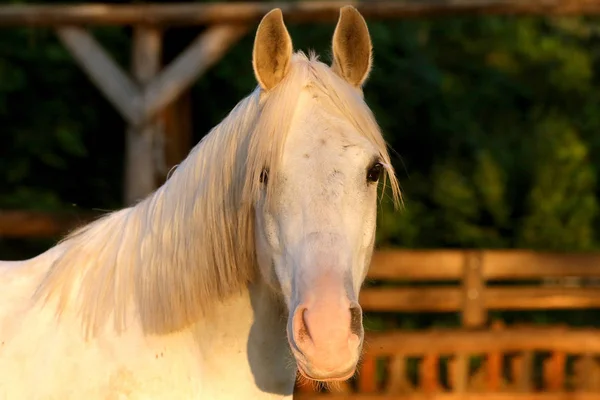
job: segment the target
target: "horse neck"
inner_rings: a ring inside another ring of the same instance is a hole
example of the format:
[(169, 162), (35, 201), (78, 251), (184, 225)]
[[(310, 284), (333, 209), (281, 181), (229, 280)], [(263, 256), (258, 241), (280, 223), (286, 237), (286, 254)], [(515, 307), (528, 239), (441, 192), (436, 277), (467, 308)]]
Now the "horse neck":
[(222, 371), (239, 371), (239, 385), (251, 382), (255, 390), (266, 393), (275, 393), (288, 396), (292, 393), (296, 376), (296, 367), (292, 360), (286, 333), (286, 319), (283, 313), (285, 309), (274, 295), (271, 288), (262, 280), (248, 285), (237, 295), (215, 305), (210, 317), (203, 318), (193, 326), (192, 333), (203, 355), (207, 373), (214, 374), (214, 381), (222, 380)]
[[(207, 349), (215, 349), (214, 346), (222, 346), (225, 350), (233, 342), (245, 344), (257, 339), (263, 339), (269, 336), (273, 339), (280, 337), (285, 338), (285, 318), (282, 318), (282, 309), (279, 300), (273, 295), (272, 291), (262, 280), (247, 285), (235, 295), (229, 296), (226, 300), (216, 301), (210, 307), (211, 311), (197, 321), (191, 329), (198, 342), (203, 347), (207, 345)], [(209, 353), (219, 354), (213, 350)]]

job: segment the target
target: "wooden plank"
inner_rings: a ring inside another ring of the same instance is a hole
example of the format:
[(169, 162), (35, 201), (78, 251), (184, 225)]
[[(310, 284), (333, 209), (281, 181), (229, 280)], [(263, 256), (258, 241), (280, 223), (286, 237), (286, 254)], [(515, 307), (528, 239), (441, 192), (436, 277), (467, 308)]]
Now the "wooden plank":
[[(569, 253), (541, 252), (521, 250), (480, 250), (483, 278), (487, 280), (502, 280), (537, 279), (549, 277), (569, 277), (573, 276), (590, 277), (600, 277), (600, 256), (599, 252), (589, 253)], [(468, 252), (463, 250), (414, 250), (380, 249), (375, 252), (369, 272), (370, 279), (428, 281), (426, 280), (458, 280), (462, 278), (462, 267), (464, 258)]]
[[(593, 309), (600, 308), (600, 291), (594, 288), (525, 286), (518, 287), (487, 287), (480, 303), (488, 310), (539, 310), (562, 309)], [(423, 286), (425, 287), (398, 287), (366, 288), (361, 291), (360, 298), (360, 303), (365, 311), (388, 312), (456, 312), (462, 310), (463, 298), (463, 291), (458, 287)]]
[[(144, 113), (143, 124), (131, 123), (126, 132), (126, 146), (124, 186), (123, 191), (125, 204), (130, 205), (134, 204), (151, 194), (157, 187), (158, 170), (157, 165), (157, 156), (164, 156), (164, 148), (156, 146), (164, 143), (161, 121), (158, 116), (150, 117)], [(139, 87), (145, 88), (159, 72), (161, 66), (162, 48), (162, 32), (154, 27), (144, 26), (135, 26), (133, 33), (132, 58), (132, 73)]]
[[(470, 251), (466, 253), (463, 261), (462, 284), (462, 298), (461, 313), (462, 325), (466, 328), (470, 329), (479, 328), (486, 324), (487, 314), (483, 298), (485, 287), (485, 283), (482, 274), (482, 262), (481, 252)], [(470, 379), (469, 366), (469, 354), (461, 353), (456, 355), (453, 361), (453, 389), (458, 393), (468, 391)]]
[(494, 392), (501, 391), (503, 384), (502, 367), (503, 369), (503, 356), (501, 352), (496, 351), (487, 353), (486, 360), (485, 368), (486, 378), (487, 390)]
[(360, 300), (361, 307), (366, 311), (393, 312), (453, 312), (461, 310), (463, 291), (458, 287), (425, 287), (417, 288), (411, 287), (409, 288), (366, 288), (361, 291)]
[(552, 392), (559, 392), (565, 389), (564, 389), (566, 369), (566, 354), (561, 351), (554, 351), (549, 358), (543, 361), (543, 370), (544, 390)]
[(149, 83), (144, 92), (144, 116), (149, 117), (154, 115), (175, 99), (195, 80), (209, 68), (220, 60), (230, 47), (242, 37), (249, 30), (244, 26), (217, 25), (207, 29), (207, 31), (199, 35), (192, 44), (163, 70), (161, 74)]
[(172, 169), (187, 157), (193, 144), (193, 125), (192, 120), (193, 116), (192, 105), (192, 97), (189, 89), (183, 93), (174, 101), (165, 107), (161, 113), (161, 118), (163, 122), (164, 132), (164, 155), (165, 165), (160, 168), (161, 181), (164, 182), (171, 174)]
[(594, 354), (583, 354), (575, 360), (574, 367), (574, 389), (580, 391), (594, 391), (594, 378), (597, 378), (597, 370), (594, 359)]
[(598, 393), (577, 393), (573, 392), (551, 393), (512, 393), (436, 393), (428, 394), (420, 393), (396, 395), (380, 393), (382, 394), (345, 394), (341, 395), (327, 394), (294, 394), (294, 400), (598, 400)]
[(600, 353), (600, 329), (588, 329), (557, 327), (519, 327), (517, 328), (505, 328), (499, 331), (461, 329), (442, 329), (419, 331), (391, 331), (372, 333), (367, 334), (365, 351), (372, 356), (387, 356), (395, 354), (402, 354), (408, 356), (421, 356), (425, 354), (435, 353), (441, 356), (464, 353), (479, 354), (494, 352), (545, 351), (560, 351), (571, 354)]
[(96, 213), (84, 212), (75, 214), (69, 213), (50, 213), (31, 211), (18, 211), (0, 210), (0, 237), (22, 238), (41, 237), (54, 237), (61, 236), (72, 230), (89, 222), (98, 217), (101, 213)]
[(564, 309), (600, 308), (600, 290), (595, 288), (559, 287), (522, 286), (518, 287), (486, 287), (485, 304), (486, 308), (494, 310), (539, 310)]
[(57, 35), (84, 71), (100, 90), (122, 115), (125, 120), (132, 124), (137, 124), (141, 118), (138, 107), (140, 92), (136, 84), (132, 82), (125, 72), (113, 61), (111, 57), (93, 37), (83, 29), (75, 27), (59, 27), (57, 31)]
[(247, 31), (246, 27), (221, 25), (209, 28), (165, 69), (160, 75), (161, 37), (159, 29), (146, 25), (140, 25), (134, 29), (133, 57), (135, 84), (93, 37), (83, 29), (74, 27), (62, 27), (57, 29), (57, 34), (89, 77), (117, 109), (130, 125), (135, 127), (152, 125), (156, 126), (157, 114), (173, 101), (206, 70), (220, 60), (232, 44), (236, 41)]
[[(556, 310), (579, 309), (585, 308), (592, 309), (600, 308), (600, 290), (593, 288), (525, 286), (518, 287), (489, 287), (485, 289), (485, 295), (481, 299), (482, 305), (488, 310)], [(463, 290), (457, 287), (426, 286), (417, 288), (413, 287), (402, 287), (366, 288), (361, 291), (360, 303), (365, 311), (390, 312), (456, 312), (462, 310), (463, 298)]]
[(360, 372), (358, 375), (358, 390), (363, 393), (374, 393), (378, 391), (377, 370), (377, 358), (372, 356), (368, 353), (362, 357), (360, 365)]
[(464, 393), (468, 390), (469, 376), (469, 356), (463, 353), (459, 353), (452, 358), (449, 363), (449, 370), (448, 374), (450, 387), (452, 392), (457, 393)]
[(427, 353), (420, 362), (419, 365), (420, 388), (423, 393), (431, 394), (440, 391), (439, 362), (439, 356), (434, 353)]
[(485, 278), (489, 280), (510, 279), (538, 279), (542, 277), (567, 277), (571, 276), (592, 277), (600, 277), (600, 255), (596, 253), (573, 253), (539, 252), (524, 250), (487, 250), (482, 252), (482, 260), (484, 267), (483, 273)]
[[(503, 365), (503, 352), (498, 351), (487, 352), (485, 364), (486, 384), (486, 389), (493, 392), (498, 392), (504, 388)], [(491, 325), (491, 332), (497, 332), (502, 330), (505, 328), (504, 323), (500, 320), (494, 320)]]
[(532, 391), (533, 381), (532, 383), (533, 371), (533, 353), (529, 351), (521, 352), (513, 357), (511, 361), (511, 371), (514, 391), (515, 390), (522, 393), (527, 393)]
[(404, 18), (418, 18), (457, 15), (595, 15), (600, 14), (600, 3), (595, 0), (462, 0), (458, 1), (442, 0), (420, 1), (421, 0), (365, 2), (354, 0), (340, 1), (266, 2), (240, 2), (214, 3), (126, 4), (38, 5), (8, 5), (0, 8), (0, 26), (15, 26), (19, 25), (40, 26), (52, 26), (68, 24), (124, 25), (131, 24), (194, 25), (220, 23), (251, 23), (256, 22), (269, 11), (276, 7), (281, 8), (287, 21), (296, 22), (335, 21), (338, 17), (340, 7), (349, 4), (355, 5), (367, 19), (377, 19), (384, 20)]
[(486, 323), (487, 315), (485, 307), (484, 294), (485, 287), (484, 280), (482, 276), (482, 271), (481, 256), (480, 252), (469, 252), (464, 261), (464, 268), (462, 284), (462, 321), (464, 326), (471, 328), (483, 326)]
[(379, 249), (374, 253), (368, 275), (370, 279), (397, 280), (413, 280), (417, 281), (434, 280), (458, 280), (462, 279), (465, 251), (449, 250), (413, 250)]
[(409, 380), (407, 374), (407, 359), (401, 354), (397, 354), (390, 357), (388, 368), (388, 380), (385, 386), (385, 392), (391, 394), (413, 393), (415, 389)]

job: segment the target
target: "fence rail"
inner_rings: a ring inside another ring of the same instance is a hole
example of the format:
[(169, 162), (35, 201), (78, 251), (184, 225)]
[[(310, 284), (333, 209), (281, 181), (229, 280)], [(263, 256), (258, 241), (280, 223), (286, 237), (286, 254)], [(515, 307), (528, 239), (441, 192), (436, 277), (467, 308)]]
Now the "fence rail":
[(599, 394), (595, 393), (572, 393), (568, 392), (554, 393), (497, 393), (484, 392), (480, 393), (438, 393), (428, 394), (422, 393), (395, 395), (391, 394), (380, 394), (376, 393), (370, 394), (366, 393), (360, 394), (356, 393), (346, 394), (331, 394), (307, 393), (300, 393), (295, 395), (293, 399), (302, 400), (599, 400)]
[(558, 351), (576, 355), (588, 353), (600, 354), (600, 329), (560, 327), (525, 326), (473, 330), (463, 328), (410, 331), (387, 331), (367, 334), (365, 340), (365, 350), (371, 357), (401, 354), (406, 357), (419, 357), (427, 354), (446, 355), (453, 355), (462, 353), (477, 354), (486, 354), (492, 352), (498, 352), (505, 353), (527, 351)]
[[(547, 287), (518, 285), (514, 287), (486, 288), (482, 297), (482, 306), (488, 310), (538, 310), (592, 308), (600, 308), (600, 288), (570, 287)], [(367, 311), (390, 312), (450, 312), (461, 311), (463, 306), (463, 289), (459, 287), (435, 287), (383, 288), (364, 289), (361, 293), (361, 306)], [(397, 257), (401, 257), (403, 252), (398, 252)]]
[(482, 277), (488, 280), (523, 279), (535, 279), (541, 276), (550, 277), (567, 277), (571, 276), (588, 277), (600, 277), (600, 253), (591, 252), (586, 253), (541, 252), (526, 250), (484, 250), (480, 251), (462, 250), (402, 250), (401, 255), (395, 250), (380, 250), (373, 256), (373, 266), (370, 272), (371, 279), (392, 280), (428, 281), (437, 280), (442, 281), (459, 280), (463, 279), (466, 259), (471, 253), (479, 258), (478, 262), (482, 265)]
[(274, 7), (281, 8), (287, 21), (294, 22), (332, 21), (338, 17), (340, 7), (349, 4), (355, 5), (365, 17), (371, 19), (391, 19), (432, 17), (436, 16), (493, 14), (498, 15), (565, 15), (600, 14), (600, 3), (596, 0), (469, 0), (453, 1), (449, 0), (371, 1), (341, 1), (267, 2), (189, 3), (154, 4), (132, 4), (114, 5), (110, 4), (60, 5), (11, 5), (0, 7), (0, 26), (45, 26), (94, 24), (99, 25), (155, 24), (160, 25), (186, 25), (248, 23), (255, 23)]
[(53, 213), (30, 211), (14, 211), (0, 210), (0, 237), (19, 238), (36, 238), (58, 237), (77, 227), (90, 222), (100, 214), (98, 213), (89, 212), (79, 213)]

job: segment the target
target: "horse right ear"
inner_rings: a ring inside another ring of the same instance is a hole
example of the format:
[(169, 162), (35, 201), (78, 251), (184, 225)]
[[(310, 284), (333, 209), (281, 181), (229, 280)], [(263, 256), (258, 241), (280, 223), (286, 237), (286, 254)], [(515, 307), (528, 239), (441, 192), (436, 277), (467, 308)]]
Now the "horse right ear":
[(372, 63), (372, 44), (368, 28), (365, 20), (355, 7), (351, 6), (345, 6), (340, 9), (339, 19), (334, 32), (332, 44), (333, 58), (332, 70), (347, 81), (347, 82), (356, 87), (361, 87), (367, 78), (371, 69)]
[(293, 49), (291, 38), (284, 23), (281, 9), (276, 8), (264, 16), (258, 27), (254, 42), (253, 53), (253, 67), (256, 78), (260, 86), (267, 91), (275, 87), (285, 76), (289, 70)]

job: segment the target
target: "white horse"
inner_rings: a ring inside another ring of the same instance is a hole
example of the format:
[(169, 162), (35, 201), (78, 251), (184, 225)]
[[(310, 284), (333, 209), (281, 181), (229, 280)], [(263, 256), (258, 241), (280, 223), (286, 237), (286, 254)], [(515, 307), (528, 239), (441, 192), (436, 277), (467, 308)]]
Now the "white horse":
[(385, 143), (371, 111), (364, 102), (361, 88), (371, 68), (371, 42), (365, 21), (355, 8), (343, 7), (331, 43), (334, 59), (331, 67), (294, 51), (279, 8), (264, 16), (257, 30), (253, 52), (253, 66), (259, 86), (196, 146), (163, 186), (135, 206), (116, 211), (74, 232), (47, 252), (27, 261), (0, 263), (0, 400), (183, 399), (291, 399), (297, 371), (310, 379), (322, 381), (345, 380), (353, 375), (362, 349), (363, 331), (358, 295), (369, 265), (374, 243), (378, 185), (387, 175), (397, 202), (400, 195)]

